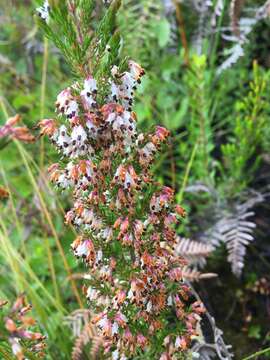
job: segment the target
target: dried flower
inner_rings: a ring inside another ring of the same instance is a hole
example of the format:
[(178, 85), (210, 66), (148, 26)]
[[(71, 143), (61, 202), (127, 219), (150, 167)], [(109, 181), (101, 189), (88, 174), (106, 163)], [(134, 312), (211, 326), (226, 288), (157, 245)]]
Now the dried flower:
[(0, 128), (0, 138), (10, 137), (11, 138), (16, 139), (20, 141), (30, 143), (28, 142), (32, 142), (36, 139), (35, 138), (30, 132), (30, 131), (27, 127), (23, 126), (15, 127), (16, 124), (21, 120), (21, 116), (20, 115), (16, 115), (13, 117), (9, 118), (6, 122), (6, 124), (1, 127)]

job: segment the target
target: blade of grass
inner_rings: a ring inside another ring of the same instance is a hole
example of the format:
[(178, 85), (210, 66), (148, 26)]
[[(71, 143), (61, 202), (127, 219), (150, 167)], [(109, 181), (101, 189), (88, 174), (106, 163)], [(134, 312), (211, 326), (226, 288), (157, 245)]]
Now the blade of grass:
[[(9, 237), (7, 228), (4, 221), (0, 213), (0, 224), (2, 231), (0, 231), (0, 238), (1, 248), (4, 253), (4, 258), (8, 263), (13, 272), (11, 275), (17, 277), (16, 283), (12, 284), (17, 292), (23, 292), (24, 288), (22, 285), (24, 283), (27, 289), (31, 289), (31, 282), (37, 285), (35, 287), (42, 289), (43, 293), (44, 300), (42, 300), (43, 305), (45, 309), (50, 303), (61, 313), (66, 313), (66, 311), (62, 305), (53, 297), (38, 278), (27, 262), (14, 247)], [(27, 281), (24, 276), (24, 271), (30, 278), (32, 282)]]
[(244, 358), (241, 360), (248, 360), (256, 358), (259, 356), (263, 355), (264, 354), (268, 354), (266, 353), (270, 354), (270, 347), (267, 348), (262, 350), (250, 355), (250, 356)]
[(12, 213), (14, 217), (17, 230), (18, 233), (21, 239), (21, 244), (23, 252), (25, 257), (27, 257), (27, 253), (24, 241), (23, 240), (23, 232), (22, 227), (20, 223), (18, 218), (17, 213), (15, 206), (15, 202), (13, 197), (13, 193), (10, 188), (5, 172), (0, 162), (0, 170), (4, 183), (5, 186), (9, 193), (9, 197), (11, 208)]
[[(40, 169), (36, 162), (35, 162), (34, 158), (30, 156), (26, 149), (24, 149), (26, 158), (29, 162), (39, 174), (42, 180), (51, 191), (54, 192), (52, 188), (50, 183), (44, 174), (44, 172), (40, 171)], [(56, 194), (55, 196), (55, 200), (58, 207), (63, 216), (65, 216), (65, 211), (62, 205), (57, 196)], [(72, 231), (75, 236), (77, 234), (73, 226), (71, 225), (69, 225), (70, 230)]]
[[(55, 239), (57, 247), (60, 253), (65, 268), (68, 275), (68, 278), (71, 284), (72, 290), (77, 301), (80, 307), (83, 308), (83, 304), (75, 282), (72, 278), (72, 272), (69, 266), (63, 249), (59, 238), (54, 226), (52, 219), (48, 210), (45, 202), (37, 184), (34, 176), (32, 172), (29, 164), (27, 160), (23, 146), (15, 138), (13, 143), (15, 143), (19, 151), (28, 174), (32, 184), (37, 194), (43, 211), (46, 219), (48, 222), (50, 228)], [(7, 119), (8, 117), (8, 113), (2, 97), (1, 95), (0, 100), (0, 104)]]
[[(47, 77), (48, 63), (49, 49), (48, 44), (48, 40), (45, 36), (43, 41), (44, 47), (43, 59), (42, 72), (41, 90), (40, 105), (40, 118), (43, 119), (45, 111), (45, 105), (46, 91)], [(42, 172), (42, 170), (44, 166), (44, 140), (42, 136), (41, 140), (40, 145), (40, 168)]]
[(186, 167), (182, 184), (181, 188), (177, 196), (177, 200), (180, 204), (181, 203), (183, 199), (183, 195), (188, 182), (189, 175), (192, 167), (193, 162), (195, 158), (196, 153), (198, 148), (198, 143), (196, 143), (193, 148), (190, 159)]
[(45, 217), (48, 223), (52, 233), (55, 239), (57, 247), (59, 251), (66, 271), (70, 279), (71, 284), (74, 295), (75, 296), (80, 307), (84, 307), (78, 291), (77, 287), (75, 283), (71, 278), (72, 272), (67, 261), (66, 256), (55, 228), (49, 211), (47, 207), (44, 199), (39, 189), (38, 185), (32, 172), (29, 164), (26, 157), (24, 149), (18, 141), (14, 140), (17, 147), (22, 158), (23, 162), (25, 166), (31, 182), (39, 199)]

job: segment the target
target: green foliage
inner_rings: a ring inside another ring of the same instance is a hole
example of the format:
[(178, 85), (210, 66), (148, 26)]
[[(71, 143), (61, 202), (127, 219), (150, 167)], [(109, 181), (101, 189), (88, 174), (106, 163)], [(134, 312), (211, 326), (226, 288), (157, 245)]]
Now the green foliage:
[[(230, 46), (221, 37), (217, 28), (210, 34), (206, 25), (202, 45), (202, 55), (193, 55), (197, 48), (194, 41), (198, 39), (200, 20), (204, 26), (206, 19), (187, 2), (181, 2), (184, 24), (181, 28), (186, 32), (190, 58), (189, 66), (185, 66), (182, 45), (179, 39), (174, 9), (170, 16), (165, 15), (163, 1), (125, 0), (118, 12), (119, 3), (115, 1), (104, 19), (105, 8), (100, 2), (85, 0), (75, 0), (76, 13), (69, 12), (66, 1), (51, 0), (50, 29), (44, 21), (35, 16), (45, 33), (64, 54), (75, 76), (91, 72), (100, 78), (107, 77), (110, 64), (116, 61), (120, 51), (138, 61), (147, 68), (147, 76), (143, 81), (135, 106), (140, 126), (149, 128), (153, 123), (162, 124), (172, 131), (171, 153), (165, 152), (161, 155), (156, 170), (160, 183), (173, 184), (189, 215), (181, 229), (190, 237), (211, 225), (224, 208), (229, 211), (231, 206), (235, 206), (252, 187), (259, 191), (269, 183), (269, 147), (270, 143), (269, 108), (270, 98), (268, 90), (269, 78), (269, 60), (267, 42), (269, 35), (269, 20), (265, 20), (256, 26), (245, 49), (245, 56), (217, 78), (216, 71), (222, 61), (221, 56)], [(8, 185), (13, 198), (1, 203), (1, 237), (2, 251), (0, 259), (1, 275), (1, 298), (13, 299), (19, 291), (25, 290), (35, 308), (36, 315), (49, 337), (49, 359), (69, 359), (72, 343), (70, 331), (63, 324), (64, 316), (78, 306), (70, 285), (56, 242), (40, 204), (38, 192), (31, 181), (31, 176), (15, 143), (9, 143), (1, 152), (1, 185)], [(33, 22), (30, 2), (14, 1), (1, 3), (0, 65), (1, 97), (0, 124), (6, 120), (3, 103), (8, 114), (21, 113), (26, 124), (32, 127), (39, 118), (42, 107), (51, 117), (55, 114), (52, 105), (58, 90), (70, 83), (69, 70), (58, 51), (50, 44), (48, 59), (45, 104), (41, 104), (41, 96), (44, 60), (44, 40)], [(62, 211), (56, 203), (60, 196), (65, 208), (69, 208), (69, 199), (57, 194), (52, 195), (41, 180), (44, 176), (44, 169), (38, 166), (42, 149), (38, 143), (23, 147), (32, 173), (52, 218), (71, 269), (78, 268), (68, 250), (73, 231), (62, 224)], [(246, 262), (248, 270), (256, 264), (256, 272), (265, 271), (265, 242), (261, 231), (258, 236), (260, 255)], [(231, 288), (233, 280), (228, 277), (224, 263), (224, 251), (220, 248), (213, 258), (214, 272), (219, 267), (221, 281), (228, 281), (223, 289)], [(238, 349), (236, 341), (235, 351), (240, 354), (253, 352), (251, 347), (264, 348), (253, 329), (251, 339)], [(211, 189), (211, 194), (201, 191), (190, 193), (191, 186), (203, 182)], [(229, 24), (228, 1), (222, 17), (217, 19), (220, 27)], [(228, 319), (229, 329), (226, 333), (234, 342), (235, 334), (239, 335), (239, 325), (236, 332)], [(226, 306), (219, 300), (216, 312), (222, 311), (218, 321), (223, 322)], [(258, 313), (264, 313), (263, 300), (258, 308)], [(230, 312), (234, 298), (227, 298)], [(251, 72), (252, 60), (257, 59), (258, 63)], [(264, 222), (263, 216), (257, 214), (258, 223)], [(63, 37), (58, 30), (63, 26), (66, 30)], [(48, 261), (50, 251), (53, 255), (53, 265)], [(254, 2), (246, 1), (247, 7), (255, 6)], [(263, 325), (261, 332), (262, 340), (266, 331)], [(58, 281), (54, 282), (53, 267)], [(80, 19), (80, 30), (75, 23)], [(254, 242), (251, 253), (257, 249)], [(93, 52), (99, 43), (98, 53)], [(47, 156), (51, 158), (56, 154), (51, 153)], [(120, 32), (116, 28), (119, 22)]]
[(249, 90), (246, 96), (236, 104), (236, 112), (235, 119), (232, 123), (232, 130), (229, 136), (230, 142), (221, 146), (221, 150), (223, 155), (224, 167), (224, 177), (223, 181), (229, 193), (237, 194), (246, 189), (249, 184), (252, 180), (261, 160), (260, 152), (263, 150), (266, 139), (267, 127), (267, 123), (266, 110), (268, 105), (265, 98), (268, 78), (268, 74), (264, 74), (254, 61), (253, 72), (253, 79), (249, 85)]
[(143, 0), (139, 1), (129, 0), (124, 0), (119, 13), (118, 21), (121, 34), (123, 38), (123, 50), (124, 54), (138, 62), (140, 62), (146, 68), (150, 67), (159, 60), (157, 55), (161, 53), (161, 50), (166, 48), (170, 41), (171, 29), (170, 24), (166, 18), (164, 11), (163, 5), (161, 0), (154, 1)]
[(43, 30), (46, 36), (61, 50), (74, 73), (78, 75), (88, 76), (90, 74), (96, 77), (99, 82), (105, 82), (104, 77), (109, 76), (110, 65), (117, 59), (120, 44), (120, 39), (119, 34), (115, 32), (116, 26), (116, 15), (122, 0), (114, 0), (109, 7), (105, 14), (100, 14), (100, 20), (96, 15), (97, 11), (95, 2), (92, 0), (88, 1), (84, 0), (82, 1), (78, 0), (70, 1), (51, 1), (48, 22), (43, 19), (38, 19), (38, 24)]
[(194, 181), (199, 180), (205, 183), (211, 183), (214, 175), (213, 170), (213, 163), (212, 152), (214, 148), (211, 112), (211, 107), (210, 96), (211, 86), (209, 72), (207, 72), (207, 61), (205, 56), (198, 56), (194, 55), (191, 59), (191, 64), (184, 79), (187, 89), (189, 101), (189, 118), (187, 121), (186, 126), (188, 135), (187, 142), (181, 146), (180, 153), (183, 156), (191, 154), (194, 147), (196, 146), (197, 148), (191, 171), (193, 173)]

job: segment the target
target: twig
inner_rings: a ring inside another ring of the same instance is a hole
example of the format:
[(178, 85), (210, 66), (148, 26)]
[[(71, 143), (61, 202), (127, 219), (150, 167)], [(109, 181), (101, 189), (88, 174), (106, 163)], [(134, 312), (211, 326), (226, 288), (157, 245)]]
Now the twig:
[(188, 67), (189, 63), (189, 55), (188, 44), (185, 30), (184, 19), (182, 15), (181, 7), (180, 3), (177, 3), (177, 0), (173, 0), (175, 7), (176, 11), (176, 15), (177, 21), (179, 25), (179, 31), (181, 39), (181, 40), (184, 50), (185, 63)]

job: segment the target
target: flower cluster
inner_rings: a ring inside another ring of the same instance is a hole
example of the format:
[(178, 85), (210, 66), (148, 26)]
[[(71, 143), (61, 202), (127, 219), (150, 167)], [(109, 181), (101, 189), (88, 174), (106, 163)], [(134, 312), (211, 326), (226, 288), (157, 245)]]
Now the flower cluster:
[(16, 116), (9, 118), (4, 125), (0, 127), (0, 139), (3, 138), (7, 138), (9, 137), (24, 142), (32, 142), (36, 139), (35, 138), (31, 133), (29, 129), (25, 126), (16, 126), (21, 119), (21, 115), (16, 115)]
[[(7, 340), (10, 344), (13, 355), (19, 360), (23, 360), (27, 358), (27, 354), (38, 355), (40, 358), (45, 356), (44, 350), (46, 346), (44, 341), (45, 337), (40, 333), (31, 331), (28, 329), (34, 327), (36, 323), (34, 319), (26, 314), (32, 309), (30, 305), (26, 303), (25, 295), (22, 295), (17, 298), (11, 309), (7, 315), (4, 319), (4, 323), (6, 334)], [(7, 301), (0, 301), (0, 311), (7, 303)]]
[(111, 68), (111, 75), (107, 82), (108, 94), (102, 96), (96, 81), (90, 74), (82, 83), (76, 83), (63, 91), (57, 96), (56, 108), (58, 119), (45, 119), (40, 122), (41, 133), (49, 136), (51, 140), (63, 157), (61, 163), (54, 164), (49, 168), (50, 178), (61, 189), (73, 189), (73, 208), (66, 213), (66, 222), (77, 227), (80, 234), (74, 241), (71, 246), (76, 258), (81, 259), (89, 268), (89, 287), (84, 290), (89, 303), (96, 315), (93, 320), (104, 339), (105, 353), (110, 354), (113, 360), (124, 359), (147, 352), (155, 359), (178, 359), (181, 353), (189, 348), (191, 340), (196, 334), (196, 325), (204, 309), (199, 302), (192, 303), (188, 286), (182, 281), (182, 269), (185, 264), (184, 260), (175, 255), (174, 247), (176, 243), (175, 226), (184, 214), (184, 210), (178, 205), (174, 206), (174, 191), (155, 182), (151, 173), (151, 165), (170, 134), (165, 128), (157, 126), (151, 134), (138, 133), (136, 125), (136, 115), (132, 110), (134, 93), (145, 71), (137, 64), (130, 60), (127, 70), (121, 73), (116, 65)]

